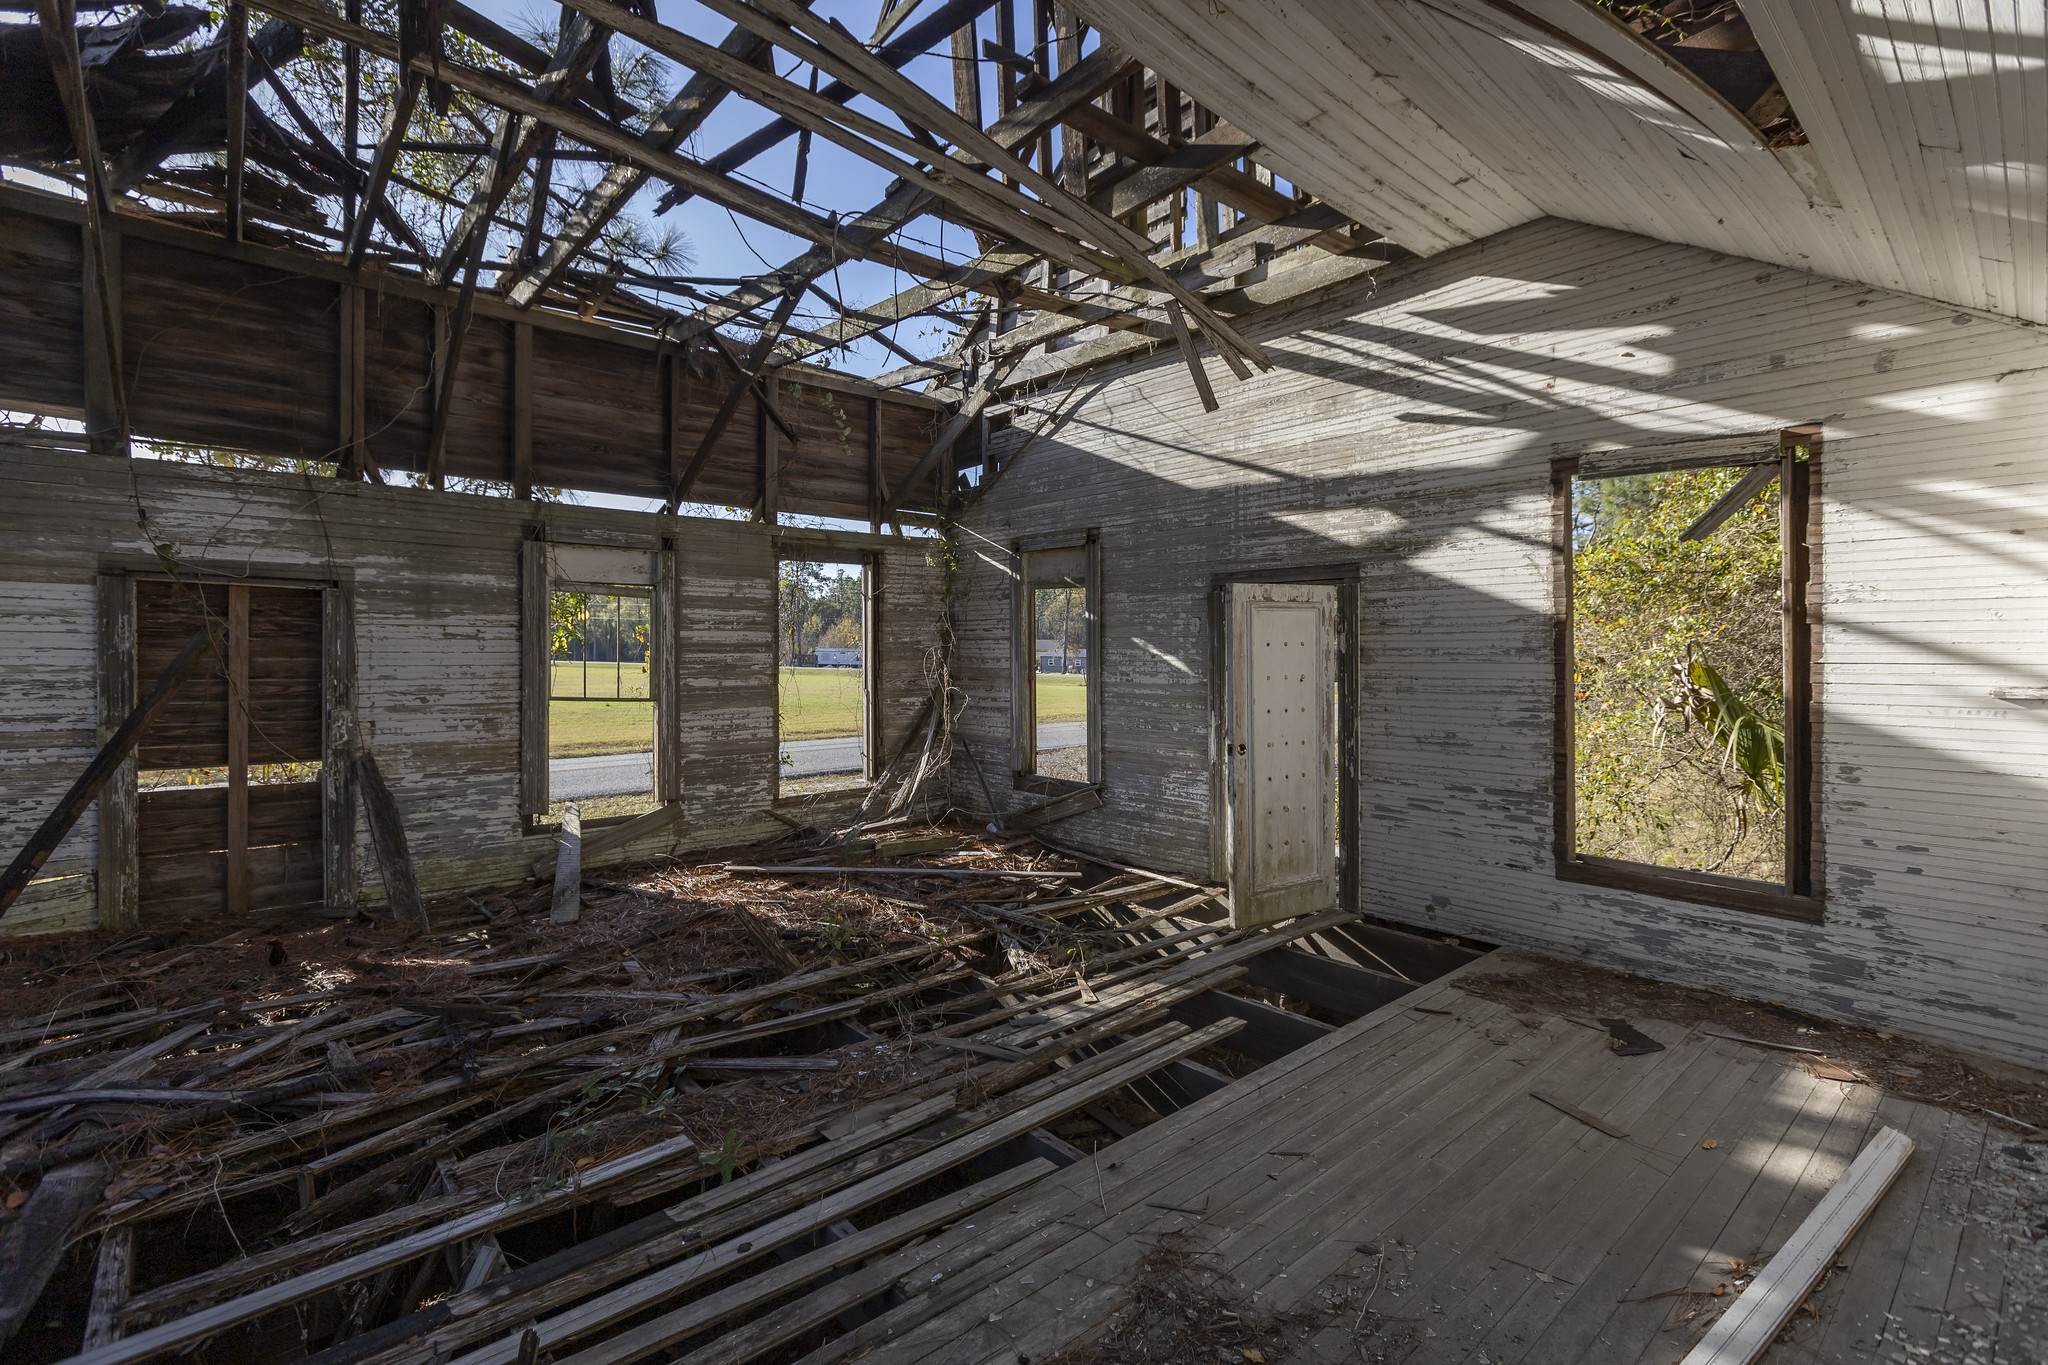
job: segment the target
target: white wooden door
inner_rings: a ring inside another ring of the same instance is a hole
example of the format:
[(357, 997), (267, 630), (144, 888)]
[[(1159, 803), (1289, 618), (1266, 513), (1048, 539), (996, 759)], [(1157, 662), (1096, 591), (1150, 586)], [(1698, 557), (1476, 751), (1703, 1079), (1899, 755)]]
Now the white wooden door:
[(1229, 864), (1233, 924), (1243, 926), (1334, 908), (1337, 895), (1335, 844), (1335, 587), (1321, 585), (1232, 583), (1228, 605), (1229, 689)]

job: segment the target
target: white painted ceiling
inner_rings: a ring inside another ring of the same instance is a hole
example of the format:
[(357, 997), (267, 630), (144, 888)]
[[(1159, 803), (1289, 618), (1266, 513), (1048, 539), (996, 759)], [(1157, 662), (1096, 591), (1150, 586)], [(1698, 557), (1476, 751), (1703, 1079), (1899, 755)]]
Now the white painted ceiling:
[(1587, 0), (1080, 0), (1078, 6), (1099, 28), (1264, 143), (1260, 160), (1410, 249), (1427, 255), (1550, 214), (1867, 283), (2032, 322), (2048, 322), (2048, 10), (2045, 0), (1749, 0), (1742, 6), (1810, 141), (1775, 153), (1719, 95)]

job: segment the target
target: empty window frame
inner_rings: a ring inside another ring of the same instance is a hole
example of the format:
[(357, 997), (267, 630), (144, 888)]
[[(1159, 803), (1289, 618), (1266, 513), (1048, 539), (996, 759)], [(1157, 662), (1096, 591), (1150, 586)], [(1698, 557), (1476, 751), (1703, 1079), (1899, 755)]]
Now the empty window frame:
[(1784, 432), (1774, 459), (1643, 467), (1615, 461), (1588, 472), (1565, 460), (1554, 471), (1559, 559), (1557, 847), (1559, 876), (1719, 905), (1816, 920), (1811, 665), (1809, 510), (1814, 494), (1816, 435), (1804, 428)]
[(1102, 781), (1100, 672), (1101, 668), (1100, 545), (1091, 532), (1084, 539), (1035, 547), (1028, 543), (1015, 546), (1019, 567), (1013, 597), (1012, 770), (1015, 787), (1052, 793)]
[(872, 777), (874, 757), (875, 567), (867, 555), (846, 558), (784, 557), (777, 562), (777, 720), (778, 794), (786, 799), (861, 786)]
[(583, 825), (630, 819), (680, 800), (679, 739), (673, 680), (671, 552), (527, 542), (522, 572), (523, 701), (522, 705), (521, 802), (526, 829), (533, 833), (558, 823), (567, 804), (575, 802)]

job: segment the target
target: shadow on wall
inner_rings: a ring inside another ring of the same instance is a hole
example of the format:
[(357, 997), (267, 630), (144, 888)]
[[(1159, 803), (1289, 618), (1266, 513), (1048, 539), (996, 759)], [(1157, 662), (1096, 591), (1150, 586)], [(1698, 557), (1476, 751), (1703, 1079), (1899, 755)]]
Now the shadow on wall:
[[(2048, 711), (1991, 699), (1990, 688), (2048, 682), (2031, 651), (2048, 626), (2041, 419), (2048, 406), (2048, 344), (2030, 331), (1868, 288), (1551, 220), (1439, 257), (1394, 268), (1262, 336), (1279, 368), (1242, 386), (1221, 382), (1222, 412), (1202, 414), (1177, 354), (1115, 375), (1008, 473), (975, 519), (961, 594), (968, 739), (984, 757), (1006, 752), (1008, 580), (993, 549), (1022, 534), (1100, 526), (1105, 548), (1104, 757), (1108, 805), (1064, 823), (1062, 839), (1210, 876), (1208, 587), (1216, 573), (1354, 562), (1361, 565), (1361, 845), (1368, 912), (1795, 1003), (1841, 1017), (1938, 1035), (1981, 1050), (2048, 1063), (2048, 929), (2033, 909), (2048, 898)], [(1825, 418), (1819, 588), (1825, 925), (1811, 926), (1556, 882), (1551, 874), (1552, 639), (1549, 462), (1553, 456), (1756, 432)]]

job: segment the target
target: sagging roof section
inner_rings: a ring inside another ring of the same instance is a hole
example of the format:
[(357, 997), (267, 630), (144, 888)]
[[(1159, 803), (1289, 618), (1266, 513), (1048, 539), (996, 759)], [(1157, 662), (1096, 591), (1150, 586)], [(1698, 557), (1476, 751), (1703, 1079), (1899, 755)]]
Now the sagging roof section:
[[(774, 372), (797, 383), (840, 348), (874, 337), (906, 362), (875, 381), (882, 392), (928, 383), (957, 414), (861, 508), (878, 522), (943, 501), (949, 460), (975, 460), (981, 412), (1000, 390), (1060, 376), (1078, 356), (1035, 365), (1026, 357), (1121, 333), (1179, 350), (1195, 368), (1210, 348), (1241, 378), (1270, 363), (1244, 330), (1245, 311), (1214, 304), (1247, 269), (1347, 256), (1364, 268), (1392, 251), (1377, 232), (1262, 165), (1260, 143), (1070, 11), (1009, 0), (963, 0), (888, 9), (869, 43), (796, 0), (707, 0), (727, 31), (700, 34), (660, 20), (653, 5), (568, 0), (550, 52), (455, 0), (230, 5), (218, 23), (197, 8), (113, 5), (82, 18), (61, 0), (38, 0), (35, 23), (0, 27), (0, 159), (70, 182), (85, 204), (81, 269), (104, 277), (109, 239), (142, 220), (194, 228), (239, 247), (268, 246), (377, 291), (421, 298), (438, 316), (426, 389), (394, 419), (423, 424), (422, 447), (389, 456), (390, 467), (423, 469), (437, 485), (463, 468), (460, 426), (472, 347), (495, 357), (499, 319), (576, 317), (651, 341), (655, 357), (699, 347), (726, 370), (705, 419), (716, 436)], [(782, 265), (739, 280), (676, 275), (623, 208), (653, 183), (664, 187), (657, 212), (697, 197), (810, 244)], [(821, 211), (803, 196), (810, 149), (828, 144), (890, 174), (884, 199)], [(711, 441), (622, 480), (675, 504), (714, 492), (727, 462)], [(195, 428), (151, 429), (111, 383), (95, 430), (116, 446), (131, 432), (180, 442), (218, 439)], [(914, 281), (886, 299), (840, 298), (828, 276), (846, 261), (879, 261)], [(747, 106), (760, 112), (754, 129), (708, 157), (690, 145), (713, 111)], [(906, 229), (924, 219), (967, 228), (979, 253), (964, 262), (936, 254)], [(950, 349), (924, 356), (901, 347), (890, 329), (921, 316), (956, 328)], [(797, 172), (787, 194), (746, 174), (748, 163), (794, 137)], [(947, 101), (903, 70), (932, 49), (946, 49), (958, 77)], [(374, 478), (384, 466), (359, 432), (344, 435), (343, 471)], [(0, 393), (0, 402), (60, 411), (48, 394)], [(650, 53), (686, 74), (673, 90), (651, 75)], [(603, 163), (603, 174), (576, 185), (562, 169), (578, 161)], [(996, 69), (995, 108), (984, 111), (982, 66)]]

